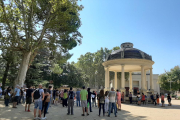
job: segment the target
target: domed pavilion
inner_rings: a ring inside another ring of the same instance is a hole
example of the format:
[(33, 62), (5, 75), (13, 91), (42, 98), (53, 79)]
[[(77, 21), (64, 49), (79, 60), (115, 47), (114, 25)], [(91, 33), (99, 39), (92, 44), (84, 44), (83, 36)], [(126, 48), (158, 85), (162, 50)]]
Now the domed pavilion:
[[(114, 77), (113, 86), (115, 90), (118, 89), (120, 89), (122, 94), (123, 91), (126, 94), (127, 91), (133, 93), (133, 88), (132, 73), (138, 72), (140, 76), (139, 78), (138, 87), (139, 88), (138, 91), (142, 92), (145, 94), (147, 94), (148, 89), (146, 79), (147, 79), (146, 74), (148, 71), (149, 79), (150, 79), (149, 82), (150, 82), (149, 87), (150, 88), (149, 90), (153, 92), (154, 90), (153, 76), (153, 72), (152, 72), (154, 61), (152, 60), (152, 56), (151, 56), (144, 52), (138, 49), (134, 48), (132, 43), (127, 42), (121, 44), (121, 49), (114, 51), (109, 55), (103, 65), (105, 69), (105, 90), (110, 90), (110, 85), (111, 83), (109, 73), (111, 71), (115, 73)], [(125, 82), (126, 84), (125, 76), (125, 72), (129, 72), (129, 80), (128, 84), (129, 84), (125, 89)], [(117, 80), (117, 72), (121, 72), (121, 79), (119, 80)], [(130, 90), (125, 90), (128, 88)], [(118, 81), (120, 81), (119, 83), (118, 85)]]

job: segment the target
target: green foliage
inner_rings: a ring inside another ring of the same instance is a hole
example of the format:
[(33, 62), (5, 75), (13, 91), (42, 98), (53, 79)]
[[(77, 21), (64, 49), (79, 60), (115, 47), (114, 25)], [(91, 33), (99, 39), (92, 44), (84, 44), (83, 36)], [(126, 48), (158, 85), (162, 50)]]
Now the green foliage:
[(176, 66), (168, 72), (162, 73), (164, 74), (159, 75), (159, 81), (161, 88), (166, 90), (170, 90), (170, 82), (168, 81), (174, 81), (172, 82), (171, 83), (171, 87), (172, 91), (176, 91), (180, 89), (180, 67), (178, 66)]
[[(83, 6), (78, 4), (78, 0), (4, 0), (0, 0), (0, 46), (1, 44), (0, 50), (5, 51), (11, 51), (15, 52), (18, 51), (21, 55), (18, 61), (24, 60), (29, 61), (30, 66), (39, 50), (44, 48), (49, 49), (47, 50), (51, 52), (49, 57), (52, 61), (55, 58), (60, 58), (54, 61), (55, 67), (54, 71), (60, 73), (62, 70), (57, 66), (61, 65), (67, 61), (72, 55), (67, 51), (72, 49), (78, 45), (76, 44), (81, 44), (81, 40), (82, 36), (78, 30), (81, 25), (80, 16), (79, 12), (83, 9)], [(29, 53), (31, 59), (26, 59), (29, 57), (23, 55)], [(24, 64), (20, 64), (20, 69), (28, 66), (21, 66)], [(22, 76), (19, 74), (24, 74), (24, 72), (20, 72), (17, 76)], [(25, 78), (16, 77), (22, 80)]]

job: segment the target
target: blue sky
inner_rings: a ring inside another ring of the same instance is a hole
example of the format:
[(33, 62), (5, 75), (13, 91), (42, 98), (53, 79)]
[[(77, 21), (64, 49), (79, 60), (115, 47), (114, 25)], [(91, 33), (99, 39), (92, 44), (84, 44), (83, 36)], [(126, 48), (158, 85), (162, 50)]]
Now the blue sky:
[(153, 66), (153, 74), (160, 74), (164, 72), (164, 70), (169, 70), (175, 66), (180, 64), (180, 4), (180, 0), (83, 0), (80, 2), (84, 7), (84, 8), (80, 16), (82, 21), (82, 25), (79, 31), (83, 34), (82, 44), (69, 52), (74, 54), (69, 62), (75, 61), (76, 63), (80, 55), (89, 52), (95, 52), (102, 47), (106, 47), (111, 49), (116, 46), (120, 46), (121, 43), (126, 42), (132, 42), (135, 48), (139, 49), (151, 55), (153, 60), (155, 63)]

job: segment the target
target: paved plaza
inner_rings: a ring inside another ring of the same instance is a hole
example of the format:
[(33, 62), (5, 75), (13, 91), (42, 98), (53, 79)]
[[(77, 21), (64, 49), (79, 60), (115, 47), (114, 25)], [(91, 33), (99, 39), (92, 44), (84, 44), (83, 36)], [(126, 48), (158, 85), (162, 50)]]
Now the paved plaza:
[[(81, 107), (76, 107), (76, 105), (75, 104), (74, 111), (74, 115), (66, 115), (67, 113), (67, 108), (63, 108), (62, 105), (54, 106), (53, 104), (49, 109), (49, 114), (47, 114), (47, 116), (48, 120), (178, 120), (180, 119), (179, 114), (180, 104), (180, 100), (174, 100), (173, 98), (172, 102), (173, 106), (167, 106), (167, 101), (165, 101), (166, 105), (166, 107), (162, 107), (159, 105), (155, 106), (151, 104), (138, 106), (135, 104), (130, 105), (128, 104), (122, 104), (122, 111), (118, 111), (117, 116), (118, 117), (113, 116), (115, 115), (111, 113), (111, 117), (106, 117), (108, 116), (102, 117), (104, 116), (99, 117), (98, 115), (98, 111), (99, 109), (97, 107), (93, 108), (95, 107), (92, 108), (93, 112), (91, 112), (89, 116), (81, 116), (82, 112), (82, 111)], [(24, 109), (24, 104), (21, 104), (16, 107), (18, 107), (17, 109), (13, 109), (11, 103), (9, 107), (5, 107), (3, 104), (3, 101), (0, 101), (0, 120), (32, 120), (33, 118), (33, 112), (25, 112)], [(32, 111), (33, 111), (33, 107), (34, 105), (32, 103), (31, 110)]]

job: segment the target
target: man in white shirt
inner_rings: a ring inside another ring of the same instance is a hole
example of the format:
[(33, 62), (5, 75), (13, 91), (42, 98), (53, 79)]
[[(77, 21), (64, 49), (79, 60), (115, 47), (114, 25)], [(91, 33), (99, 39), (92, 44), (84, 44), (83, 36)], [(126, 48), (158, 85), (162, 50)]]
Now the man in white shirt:
[(111, 110), (111, 106), (114, 110), (115, 117), (117, 117), (116, 112), (117, 112), (116, 109), (116, 92), (115, 92), (113, 87), (112, 86), (111, 90), (108, 95), (109, 97), (109, 112), (108, 117), (110, 117)]

